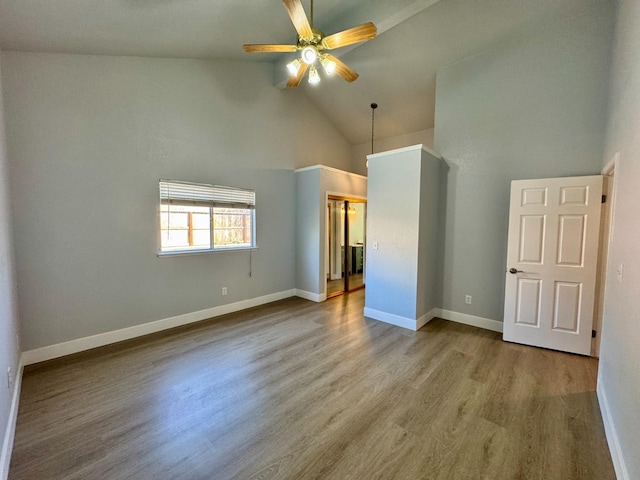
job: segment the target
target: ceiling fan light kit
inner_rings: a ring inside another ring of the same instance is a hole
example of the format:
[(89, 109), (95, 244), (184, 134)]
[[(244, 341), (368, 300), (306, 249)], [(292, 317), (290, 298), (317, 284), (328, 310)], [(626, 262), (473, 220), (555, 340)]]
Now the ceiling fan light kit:
[(311, 65), (309, 69), (309, 75), (308, 82), (311, 84), (316, 84), (320, 82), (321, 80), (316, 67), (314, 66), (316, 65)]
[(300, 56), (286, 65), (291, 77), (287, 83), (287, 87), (297, 87), (308, 70), (309, 74), (309, 83), (316, 84), (321, 80), (315, 63), (319, 61), (327, 75), (335, 73), (347, 81), (352, 82), (358, 78), (358, 73), (332, 55), (323, 51), (330, 50), (365, 41), (375, 38), (377, 34), (377, 27), (370, 22), (327, 36), (321, 31), (313, 28), (313, 0), (311, 0), (311, 24), (308, 20), (300, 0), (283, 0), (284, 5), (298, 34), (297, 45), (256, 44), (248, 44), (242, 45), (246, 53), (279, 53), (300, 51)]
[(307, 65), (311, 65), (315, 63), (315, 62), (318, 57), (318, 53), (315, 47), (311, 46), (307, 46), (302, 49), (301, 54), (301, 58)]
[(302, 63), (301, 59), (297, 58), (291, 62), (287, 64), (287, 68), (290, 73), (291, 76), (295, 76), (297, 75)]
[(320, 57), (321, 66), (322, 65), (325, 71), (328, 75), (335, 73), (336, 69), (337, 66), (335, 62), (329, 59), (327, 55), (324, 55)]

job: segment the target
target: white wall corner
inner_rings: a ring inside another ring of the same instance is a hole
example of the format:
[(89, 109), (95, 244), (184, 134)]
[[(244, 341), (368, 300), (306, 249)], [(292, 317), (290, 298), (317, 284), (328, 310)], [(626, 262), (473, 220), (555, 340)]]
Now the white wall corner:
[(0, 480), (6, 480), (8, 477), (10, 463), (13, 446), (18, 413), (22, 379), (23, 373), (23, 362), (21, 358), (16, 376), (13, 395), (7, 425), (2, 444), (2, 450), (0, 454)]
[(258, 306), (291, 297), (296, 295), (296, 290), (292, 289), (220, 306), (167, 318), (135, 326), (82, 338), (23, 352), (22, 357), (24, 365), (28, 365), (41, 362), (95, 348), (127, 340), (200, 321)]
[(501, 333), (503, 332), (503, 322), (467, 314), (441, 309), (437, 309), (437, 314), (434, 316), (447, 320), (481, 328)]
[(326, 301), (326, 293), (319, 294), (306, 291), (305, 290), (295, 289), (294, 295), (304, 299), (319, 303)]
[(439, 314), (440, 310), (436, 308), (434, 308), (416, 320), (416, 330), (418, 330), (435, 318), (438, 317), (438, 312)]
[(609, 450), (617, 479), (622, 480), (630, 480), (631, 478), (628, 473), (620, 445), (617, 433), (610, 410), (609, 404), (607, 398), (600, 375), (598, 373), (597, 388), (597, 395)]

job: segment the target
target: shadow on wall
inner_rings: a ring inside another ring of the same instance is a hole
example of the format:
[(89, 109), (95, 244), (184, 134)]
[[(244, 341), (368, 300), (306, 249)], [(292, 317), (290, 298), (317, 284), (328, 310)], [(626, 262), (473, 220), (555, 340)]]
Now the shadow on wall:
[[(444, 294), (451, 291), (451, 284), (445, 285), (445, 257), (447, 253), (446, 236), (446, 228), (447, 212), (449, 208), (448, 202), (455, 203), (455, 181), (449, 182), (449, 176), (454, 179), (456, 174), (457, 166), (442, 158), (439, 177), (439, 203), (440, 207), (437, 222), (437, 228), (440, 233), (440, 240), (438, 243), (438, 266), (437, 277), (439, 280), (436, 287), (436, 303), (441, 309), (445, 302)], [(451, 190), (451, 196), (448, 195)]]

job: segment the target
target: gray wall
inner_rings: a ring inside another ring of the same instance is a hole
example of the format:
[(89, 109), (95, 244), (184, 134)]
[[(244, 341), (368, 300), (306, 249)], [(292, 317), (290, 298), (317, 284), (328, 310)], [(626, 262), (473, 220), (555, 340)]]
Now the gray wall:
[[(295, 183), (293, 169), (321, 159), (335, 166), (349, 166), (350, 146), (308, 102), (302, 92), (272, 88), (273, 67), (261, 63), (4, 52), (2, 59), (8, 146), (13, 199), (18, 294), (24, 346), (27, 350), (295, 288)], [(249, 251), (157, 258), (158, 178), (195, 181), (256, 189), (258, 250), (253, 255), (253, 276), (249, 277)], [(221, 287), (228, 286), (229, 295), (221, 297)]]
[[(614, 426), (617, 432), (628, 479), (640, 478), (640, 413), (640, 296), (640, 135), (640, 3), (636, 0), (623, 0), (619, 2), (612, 70), (609, 113), (604, 158), (604, 165), (619, 151), (619, 165), (615, 173), (616, 193), (607, 275), (605, 305), (599, 367), (599, 389), (605, 393)], [(623, 279), (619, 282), (615, 271), (619, 265), (623, 265)]]
[[(503, 319), (504, 286), (510, 181), (516, 179), (598, 174), (601, 167), (606, 111), (606, 97), (613, 16), (612, 1), (591, 1), (592, 6), (570, 16), (550, 20), (534, 29), (519, 33), (481, 54), (454, 64), (437, 72), (435, 150), (441, 154), (449, 167), (447, 186), (445, 244), (442, 303), (444, 309), (496, 320)], [(464, 305), (465, 293), (473, 296), (473, 305)]]
[[(11, 403), (15, 387), (15, 381), (18, 370), (19, 355), (18, 322), (16, 294), (16, 286), (14, 269), (8, 170), (8, 163), (5, 134), (2, 76), (0, 68), (0, 371), (2, 375), (0, 383), (0, 456), (3, 448), (3, 443), (6, 438)], [(3, 468), (8, 469), (8, 458), (0, 457), (0, 478), (4, 478)], [(7, 367), (11, 367), (13, 388), (9, 389), (6, 384), (6, 377)]]

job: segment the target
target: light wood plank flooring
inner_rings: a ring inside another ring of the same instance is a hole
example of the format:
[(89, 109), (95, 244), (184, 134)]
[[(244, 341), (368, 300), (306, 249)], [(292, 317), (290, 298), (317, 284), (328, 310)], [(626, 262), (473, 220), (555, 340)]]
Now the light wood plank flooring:
[(24, 376), (18, 422), (9, 479), (217, 479), (475, 479), (606, 480), (615, 478), (595, 394), (597, 360), (501, 342), (500, 334), (436, 319), (416, 333), (362, 317), (364, 293), (360, 291), (318, 304), (294, 298), (194, 325), (28, 368)]

